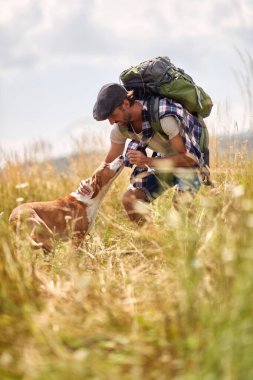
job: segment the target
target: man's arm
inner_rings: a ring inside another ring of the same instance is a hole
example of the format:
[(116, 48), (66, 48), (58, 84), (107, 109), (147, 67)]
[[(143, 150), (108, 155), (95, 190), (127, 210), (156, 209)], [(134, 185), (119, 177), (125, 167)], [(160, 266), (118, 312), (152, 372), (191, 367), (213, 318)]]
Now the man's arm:
[(154, 167), (193, 167), (196, 162), (193, 158), (189, 157), (186, 151), (181, 135), (177, 134), (175, 137), (170, 140), (170, 145), (174, 148), (175, 154), (171, 155), (170, 157), (158, 158), (147, 157), (141, 152), (132, 150), (128, 152), (128, 156), (130, 163), (134, 164), (141, 167), (147, 167), (145, 166)]
[(119, 156), (122, 155), (124, 150), (125, 144), (119, 144), (112, 142), (111, 141), (111, 146), (108, 153), (107, 154), (104, 161), (105, 163), (109, 163), (111, 162)]
[(195, 160), (184, 153), (178, 153), (169, 157), (160, 158), (150, 157), (145, 156), (142, 152), (132, 150), (128, 152), (128, 156), (130, 163), (134, 164), (140, 167), (162, 167), (166, 168), (175, 167), (193, 167), (196, 162)]

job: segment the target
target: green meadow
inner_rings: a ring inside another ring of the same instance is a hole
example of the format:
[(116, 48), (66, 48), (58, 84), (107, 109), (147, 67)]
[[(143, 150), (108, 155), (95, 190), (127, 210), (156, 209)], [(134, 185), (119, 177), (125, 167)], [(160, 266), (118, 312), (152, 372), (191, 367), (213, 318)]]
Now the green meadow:
[(1, 172), (0, 193), (1, 216), (0, 225), (0, 378), (18, 380), (148, 379), (205, 380), (249, 380), (253, 379), (253, 162), (243, 149), (228, 155), (217, 151), (217, 141), (212, 141), (212, 178), (215, 184), (214, 188), (203, 186), (194, 202), (194, 214), (188, 217), (184, 211), (174, 212), (171, 208), (172, 189), (168, 191), (151, 205), (150, 209), (156, 228), (138, 228), (129, 221), (121, 204), (121, 195), (128, 184), (129, 169), (125, 169), (112, 185), (100, 209), (95, 226), (79, 251), (74, 251), (68, 242), (56, 242), (52, 252), (46, 256), (41, 250), (33, 251), (28, 242), (15, 235), (8, 223), (8, 215), (17, 204), (28, 201), (56, 199), (73, 191), (81, 179), (89, 177), (102, 160), (103, 153), (95, 152), (89, 155), (82, 151), (69, 161), (67, 169), (58, 172), (50, 161), (36, 159), (37, 146), (22, 165), (18, 158), (12, 157)]

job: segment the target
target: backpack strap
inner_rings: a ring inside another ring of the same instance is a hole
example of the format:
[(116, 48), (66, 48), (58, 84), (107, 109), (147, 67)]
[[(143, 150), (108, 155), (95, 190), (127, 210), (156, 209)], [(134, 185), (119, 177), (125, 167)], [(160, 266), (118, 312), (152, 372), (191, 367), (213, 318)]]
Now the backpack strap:
[(164, 133), (161, 126), (159, 115), (159, 97), (156, 97), (152, 96), (147, 101), (148, 110), (150, 118), (150, 124), (154, 132), (158, 132), (164, 134)]
[(159, 97), (156, 97), (152, 96), (151, 98), (147, 100), (147, 104), (149, 116), (150, 125), (154, 132), (159, 134), (162, 140), (168, 141), (169, 139), (167, 134), (163, 131), (160, 120), (159, 115)]
[(131, 138), (130, 134), (129, 133), (128, 128), (123, 127), (118, 124), (119, 131), (120, 131), (123, 136), (127, 138)]
[(209, 166), (209, 134), (208, 129), (203, 119), (199, 114), (197, 117), (197, 118), (202, 127), (202, 131), (200, 139), (200, 143), (199, 143), (201, 151), (203, 154), (203, 156), (205, 164)]
[[(149, 121), (152, 129), (155, 132), (159, 133), (163, 138), (164, 139), (165, 137), (167, 141), (168, 140), (168, 136), (166, 134), (162, 129), (159, 117), (159, 97), (155, 97), (153, 96), (148, 99), (147, 100), (147, 105), (149, 117)], [(123, 137), (132, 138), (130, 137), (128, 129), (119, 125), (118, 124), (120, 132), (125, 136)]]

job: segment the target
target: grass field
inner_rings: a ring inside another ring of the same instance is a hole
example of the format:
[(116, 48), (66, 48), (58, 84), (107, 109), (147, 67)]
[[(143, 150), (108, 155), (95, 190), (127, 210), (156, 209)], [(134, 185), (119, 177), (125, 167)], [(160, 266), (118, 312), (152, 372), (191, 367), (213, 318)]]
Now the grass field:
[(8, 224), (9, 213), (17, 203), (36, 200), (49, 200), (65, 195), (74, 190), (82, 178), (88, 178), (101, 160), (103, 155), (95, 154), (91, 157), (81, 154), (70, 162), (68, 170), (62, 173), (55, 172), (51, 162), (38, 163), (33, 156), (25, 166), (11, 160), (1, 173), (0, 192), (0, 248), (1, 252), (0, 271), (0, 379), (51, 380), (115, 379), (238, 380), (253, 380), (253, 161), (241, 151), (231, 155), (222, 157), (213, 149), (212, 177), (216, 185), (215, 189), (203, 187), (195, 200), (195, 213), (189, 221), (183, 212), (176, 214), (171, 211), (171, 190), (154, 202), (150, 209), (159, 231), (139, 229), (128, 220), (121, 204), (121, 196), (128, 183), (129, 172), (126, 168), (112, 186), (102, 205), (95, 226), (82, 251), (74, 252), (68, 243), (56, 243), (54, 251), (46, 257), (42, 251), (33, 252), (27, 242), (16, 239)]

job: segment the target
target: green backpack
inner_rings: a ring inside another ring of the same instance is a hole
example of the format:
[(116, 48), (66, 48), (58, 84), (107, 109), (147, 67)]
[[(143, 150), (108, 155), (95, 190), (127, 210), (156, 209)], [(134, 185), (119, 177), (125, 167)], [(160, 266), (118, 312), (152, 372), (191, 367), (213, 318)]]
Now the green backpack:
[(180, 103), (192, 114), (199, 115), (203, 118), (209, 116), (213, 105), (212, 101), (209, 95), (207, 95), (203, 89), (195, 84), (192, 78), (181, 69), (172, 64), (169, 57), (156, 57), (156, 58), (143, 62), (138, 65), (125, 70), (120, 75), (120, 79), (127, 90), (134, 90), (137, 99), (145, 99), (153, 95), (157, 95), (170, 98)]
[[(158, 114), (158, 107), (159, 105), (157, 96), (161, 96), (170, 98), (180, 103), (191, 113), (198, 119), (202, 126), (202, 132), (200, 140), (200, 148), (204, 156), (205, 163), (209, 166), (209, 135), (205, 124), (203, 118), (209, 116), (213, 105), (211, 98), (205, 92), (202, 88), (196, 85), (191, 77), (182, 70), (173, 65), (168, 57), (157, 57), (143, 62), (138, 65), (123, 71), (120, 75), (120, 79), (127, 90), (134, 90), (137, 99), (149, 99), (148, 103), (151, 126), (153, 130), (163, 135), (163, 131), (160, 122)], [(123, 134), (128, 133), (124, 130), (121, 130)]]

